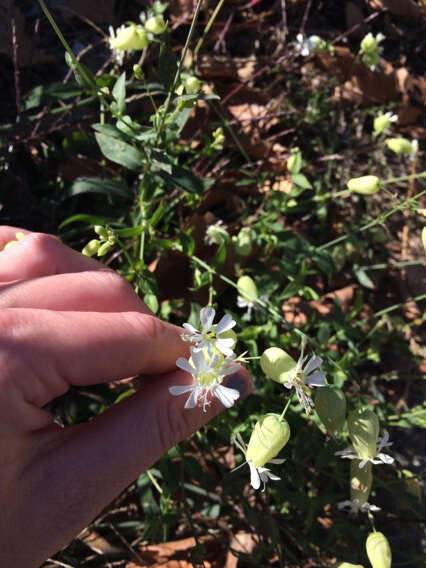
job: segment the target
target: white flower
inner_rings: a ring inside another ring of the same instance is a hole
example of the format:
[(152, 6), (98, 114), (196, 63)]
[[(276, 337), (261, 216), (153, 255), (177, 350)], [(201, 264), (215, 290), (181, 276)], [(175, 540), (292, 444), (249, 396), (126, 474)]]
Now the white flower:
[(298, 33), (296, 37), (296, 41), (294, 45), (296, 54), (301, 56), (306, 57), (314, 53), (317, 47), (323, 43), (323, 40), (319, 36), (315, 35), (310, 36), (307, 38), (302, 34)]
[(239, 295), (237, 297), (237, 306), (240, 308), (247, 308), (248, 317), (251, 318), (251, 314), (256, 305), (256, 300), (254, 299), (253, 301), (246, 299)]
[(222, 220), (220, 220), (215, 223), (208, 226), (205, 236), (205, 240), (206, 244), (211, 245), (220, 245), (225, 242), (229, 239), (229, 234), (227, 231), (227, 229)]
[[(386, 454), (382, 453), (383, 448), (391, 446), (394, 442), (388, 442), (389, 438), (389, 434), (386, 430), (382, 438), (379, 437), (377, 441), (377, 452), (375, 458), (370, 458), (362, 459), (359, 464), (359, 468), (363, 468), (369, 461), (373, 464), (390, 464), (396, 461), (392, 457)], [(343, 450), (334, 453), (342, 458), (353, 459), (360, 459), (352, 445), (351, 445)]]
[[(233, 472), (244, 466), (246, 464), (248, 464), (250, 469), (250, 482), (252, 487), (256, 490), (260, 488), (261, 483), (263, 483), (263, 492), (266, 487), (266, 483), (270, 480), (276, 481), (282, 479), (271, 472), (268, 468), (262, 467), (256, 467), (249, 461), (245, 461), (245, 462), (231, 471)], [(231, 436), (231, 442), (233, 443), (246, 455), (247, 451), (247, 447), (239, 433), (235, 437)], [(285, 459), (272, 459), (267, 463), (277, 464), (281, 464), (285, 462)]]
[(318, 370), (312, 373), (316, 369), (323, 363), (322, 359), (314, 354), (303, 369), (303, 366), (308, 356), (300, 356), (294, 369), (290, 370), (284, 377), (285, 382), (281, 381), (286, 388), (290, 389), (294, 387), (299, 401), (307, 413), (309, 413), (313, 405), (313, 401), (306, 393), (304, 388), (306, 385), (310, 387), (321, 387), (326, 386), (325, 379), (326, 373)]
[(122, 66), (126, 52), (124, 51), (118, 50), (112, 47), (114, 41), (117, 37), (126, 27), (125, 25), (122, 25), (115, 30), (111, 25), (108, 29), (109, 31), (109, 43), (110, 49), (114, 59), (119, 66)]
[(346, 510), (350, 516), (357, 516), (358, 512), (365, 512), (370, 511), (374, 512), (382, 510), (380, 508), (374, 505), (367, 502), (360, 507), (358, 498), (353, 501), (347, 500), (336, 504), (339, 510)]
[(411, 143), (412, 147), (412, 152), (409, 156), (410, 161), (414, 161), (415, 158), (418, 151), (418, 141), (417, 139), (413, 139)]
[(176, 365), (183, 370), (193, 375), (194, 381), (192, 385), (178, 386), (173, 386), (169, 388), (169, 392), (175, 396), (190, 392), (190, 395), (185, 404), (185, 408), (193, 408), (198, 404), (205, 411), (210, 402), (209, 397), (216, 396), (225, 407), (230, 408), (239, 397), (240, 394), (238, 390), (227, 387), (220, 384), (225, 377), (236, 372), (241, 365), (233, 363), (235, 358), (231, 357), (224, 358), (222, 355), (216, 355), (212, 357), (206, 356), (205, 351), (196, 351), (192, 346), (190, 349), (191, 354), (190, 361), (182, 357), (176, 361)]
[(234, 339), (230, 338), (219, 338), (220, 335), (232, 329), (237, 324), (230, 314), (224, 315), (218, 323), (214, 325), (213, 322), (215, 315), (215, 309), (211, 307), (201, 308), (200, 315), (202, 330), (198, 331), (195, 327), (188, 323), (182, 325), (189, 333), (183, 334), (182, 338), (195, 344), (193, 349), (196, 353), (206, 347), (211, 358), (213, 355), (213, 346), (226, 356), (232, 356), (233, 352), (232, 348), (234, 344)]

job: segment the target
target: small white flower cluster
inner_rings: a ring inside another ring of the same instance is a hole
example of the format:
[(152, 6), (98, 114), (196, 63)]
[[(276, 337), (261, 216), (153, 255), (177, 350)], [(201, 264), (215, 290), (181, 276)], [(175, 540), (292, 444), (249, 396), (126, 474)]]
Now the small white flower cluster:
[(320, 53), (324, 51), (329, 50), (330, 52), (330, 47), (328, 43), (323, 39), (317, 35), (312, 35), (308, 37), (304, 36), (304, 35), (300, 33), (296, 35), (296, 40), (294, 43), (294, 51), (297, 56), (307, 57), (314, 54)]
[(220, 245), (225, 242), (227, 242), (229, 238), (229, 234), (225, 225), (221, 219), (215, 223), (208, 226), (206, 230), (205, 238), (204, 239), (206, 244), (211, 245)]
[(392, 464), (395, 460), (390, 456), (381, 452), (383, 448), (391, 446), (394, 442), (389, 442), (389, 435), (387, 431), (385, 431), (383, 437), (379, 437), (377, 440), (377, 449), (376, 456), (372, 458), (367, 458), (361, 459), (356, 452), (353, 445), (349, 446), (343, 450), (334, 453), (344, 459), (355, 459), (360, 460), (359, 468), (364, 468), (367, 463), (370, 462), (375, 465), (384, 464)]
[(359, 55), (363, 63), (373, 72), (379, 64), (381, 55), (383, 51), (383, 47), (379, 45), (386, 37), (381, 33), (379, 33), (374, 37), (370, 31), (362, 40), (360, 46)]
[(217, 397), (225, 407), (230, 408), (239, 397), (239, 391), (225, 386), (221, 384), (225, 377), (236, 372), (240, 366), (233, 350), (235, 338), (223, 336), (232, 330), (236, 323), (229, 314), (224, 315), (218, 323), (214, 325), (215, 310), (211, 307), (205, 307), (200, 311), (201, 330), (197, 330), (193, 325), (186, 322), (183, 326), (187, 332), (182, 335), (183, 339), (193, 344), (190, 348), (190, 358), (186, 359), (182, 357), (177, 360), (176, 364), (179, 368), (194, 376), (192, 385), (173, 386), (169, 388), (170, 393), (176, 396), (189, 392), (191, 393), (184, 408), (193, 408), (199, 405), (206, 411), (206, 407), (211, 403), (211, 397)]

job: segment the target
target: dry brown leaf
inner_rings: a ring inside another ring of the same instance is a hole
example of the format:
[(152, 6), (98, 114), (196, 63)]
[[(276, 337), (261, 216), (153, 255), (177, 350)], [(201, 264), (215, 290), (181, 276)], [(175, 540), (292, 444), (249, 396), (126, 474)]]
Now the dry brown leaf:
[(193, 0), (174, 0), (168, 4), (168, 11), (171, 18), (179, 21), (191, 18), (194, 11), (196, 2)]
[[(148, 566), (152, 568), (193, 568), (194, 564), (191, 561), (191, 550), (198, 544), (193, 536), (180, 540), (167, 542), (163, 544), (142, 546), (138, 548), (138, 553), (145, 563), (143, 566)], [(197, 539), (205, 547), (206, 551), (203, 560), (205, 568), (223, 568), (225, 556), (225, 546), (223, 551), (219, 539), (214, 539), (210, 536), (202, 536)], [(130, 563), (125, 568), (139, 568), (140, 564)]]
[(290, 178), (286, 178), (285, 176), (278, 176), (271, 180), (266, 180), (263, 186), (260, 190), (261, 193), (267, 193), (272, 190), (273, 191), (279, 191), (284, 193), (289, 194), (294, 186)]
[(123, 552), (129, 552), (122, 547), (118, 547), (113, 545), (104, 538), (94, 531), (85, 531), (85, 533), (79, 536), (79, 539), (95, 552), (98, 554), (123, 554)]
[(424, 0), (420, 0), (421, 5), (415, 3), (414, 0), (366, 0), (372, 9), (377, 10), (387, 9), (393, 15), (411, 20), (417, 20), (424, 16), (426, 7)]
[(326, 294), (318, 301), (313, 300), (309, 302), (309, 305), (316, 310), (322, 315), (328, 315), (332, 310), (334, 306), (334, 299), (336, 298), (340, 300), (343, 312), (347, 312), (350, 308), (354, 298), (355, 291), (359, 286), (355, 284), (353, 284)]

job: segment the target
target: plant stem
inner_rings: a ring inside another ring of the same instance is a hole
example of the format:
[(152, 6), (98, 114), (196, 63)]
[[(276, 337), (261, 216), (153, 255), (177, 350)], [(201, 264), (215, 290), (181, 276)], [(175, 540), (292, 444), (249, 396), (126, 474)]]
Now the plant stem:
[(159, 493), (161, 496), (163, 493), (163, 491), (161, 487), (158, 483), (154, 476), (149, 469), (146, 472), (147, 475), (152, 483)]
[(224, 0), (219, 0), (219, 1), (210, 19), (205, 28), (202, 36), (198, 42), (194, 50), (194, 55), (196, 55), (200, 49), (204, 41), (220, 10), (224, 2)]
[(288, 408), (289, 408), (292, 398), (292, 396), (290, 396), (279, 419), (281, 423), (283, 421)]

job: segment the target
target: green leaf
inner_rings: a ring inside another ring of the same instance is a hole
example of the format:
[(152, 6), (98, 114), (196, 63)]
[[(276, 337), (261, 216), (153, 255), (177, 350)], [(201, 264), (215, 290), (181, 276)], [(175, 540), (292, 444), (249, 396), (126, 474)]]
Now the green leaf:
[(58, 100), (65, 100), (69, 98), (76, 97), (82, 94), (82, 89), (74, 84), (52, 83), (53, 84), (37, 86), (26, 95), (23, 105), (23, 110), (28, 110)]
[(361, 285), (365, 287), (373, 290), (375, 289), (375, 285), (374, 283), (366, 273), (365, 271), (355, 265), (354, 268), (354, 272), (356, 277)]
[(118, 181), (111, 179), (105, 179), (94, 177), (87, 177), (83, 178), (78, 178), (72, 185), (69, 191), (69, 195), (73, 196), (84, 193), (96, 193), (108, 195), (117, 195), (123, 197), (129, 197), (129, 191), (122, 181)]
[(148, 222), (151, 227), (155, 227), (162, 218), (166, 210), (166, 209), (163, 202), (162, 201), (155, 211), (151, 216)]
[(159, 308), (159, 303), (156, 296), (151, 293), (145, 294), (144, 301), (144, 302), (149, 309), (154, 313), (157, 313)]
[(296, 173), (297, 174), (292, 174), (291, 178), (294, 184), (301, 188), (306, 189), (312, 189), (312, 185), (311, 184), (304, 174)]
[(183, 232), (179, 233), (178, 238), (181, 244), (182, 248), (182, 252), (188, 256), (192, 256), (193, 253), (195, 249), (195, 243), (193, 238), (189, 235), (186, 233)]
[(227, 242), (223, 242), (219, 247), (214, 258), (213, 259), (211, 263), (212, 266), (217, 270), (222, 267), (226, 259), (227, 250), (226, 243)]
[(126, 74), (124, 71), (117, 80), (112, 90), (112, 94), (116, 102), (111, 105), (114, 110), (122, 115), (125, 111), (126, 107), (126, 83), (125, 85), (126, 78)]
[(81, 86), (87, 89), (92, 90), (96, 87), (96, 78), (92, 72), (84, 65), (77, 61), (72, 58), (68, 52), (65, 52), (65, 60), (67, 64), (73, 72), (77, 83)]
[(128, 238), (138, 236), (144, 231), (144, 227), (142, 226), (137, 226), (135, 227), (131, 227), (122, 229), (114, 230), (114, 232), (118, 237), (123, 238)]
[(158, 176), (168, 185), (170, 185), (174, 188), (190, 193), (194, 193), (198, 194), (202, 193), (210, 187), (215, 181), (211, 179), (199, 178), (190, 171), (180, 166), (172, 165), (170, 174), (163, 170), (159, 170), (156, 174)]
[(125, 137), (121, 131), (114, 126), (109, 124), (105, 124), (95, 123), (96, 124), (92, 124), (92, 128), (96, 131), (100, 133), (110, 137), (124, 140), (126, 138)]
[(199, 93), (182, 95), (175, 98), (173, 102), (176, 104), (180, 101), (187, 101), (208, 100), (220, 100), (219, 96), (215, 94), (206, 94), (201, 92)]
[(98, 132), (95, 135), (97, 141), (104, 156), (111, 161), (121, 165), (128, 169), (136, 171), (140, 170), (143, 162), (143, 155), (131, 145), (125, 142)]
[(76, 214), (69, 217), (65, 220), (59, 225), (59, 229), (60, 229), (72, 223), (80, 222), (84, 223), (88, 225), (93, 225), (97, 224), (102, 225), (114, 223), (116, 221), (115, 219), (99, 216), (88, 214), (84, 214)]
[(167, 42), (162, 44), (160, 51), (160, 55), (158, 71), (159, 80), (166, 89), (170, 90), (174, 80), (177, 70), (178, 60), (171, 47), (169, 43)]

